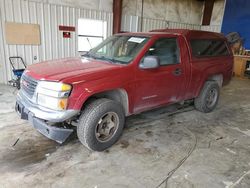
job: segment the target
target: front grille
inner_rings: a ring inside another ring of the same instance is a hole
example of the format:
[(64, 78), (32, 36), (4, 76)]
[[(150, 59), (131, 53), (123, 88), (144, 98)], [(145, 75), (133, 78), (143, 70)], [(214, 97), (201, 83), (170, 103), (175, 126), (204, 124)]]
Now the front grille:
[(22, 75), (21, 88), (25, 93), (27, 95), (31, 98), (33, 97), (34, 93), (38, 83), (35, 79), (25, 74)]

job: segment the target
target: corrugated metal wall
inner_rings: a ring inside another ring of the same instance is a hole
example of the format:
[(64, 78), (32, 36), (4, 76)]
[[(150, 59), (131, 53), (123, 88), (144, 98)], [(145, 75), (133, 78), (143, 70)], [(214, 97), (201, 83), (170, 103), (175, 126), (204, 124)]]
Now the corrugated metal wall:
[(139, 18), (138, 16), (124, 15), (122, 17), (121, 30), (123, 31), (134, 32), (138, 32), (140, 27), (139, 22)]
[(122, 24), (122, 30), (125, 31), (136, 32), (141, 31), (146, 32), (151, 30), (154, 29), (171, 28), (188, 29), (202, 30), (209, 31), (220, 32), (220, 26), (214, 26), (212, 25), (208, 26), (204, 26), (193, 24), (183, 23), (175, 22), (164, 20), (147, 18), (143, 18), (142, 31), (141, 28), (141, 18), (138, 16), (123, 15)]
[(221, 25), (210, 25), (208, 26), (201, 26), (201, 30), (208, 31), (217, 32), (221, 32)]
[[(58, 30), (58, 25), (77, 26), (77, 22), (79, 18), (87, 18), (107, 21), (108, 27), (107, 35), (112, 35), (112, 23), (113, 15), (111, 12), (107, 12), (94, 10), (89, 10), (71, 7), (69, 7), (25, 0), (0, 0), (0, 83), (7, 83), (7, 81), (11, 79), (12, 75), (8, 57), (13, 56), (21, 56), (27, 64), (31, 64), (37, 62), (45, 60), (67, 57), (79, 55), (77, 51), (77, 31), (71, 33), (71, 39), (66, 39), (62, 37), (62, 32)], [(7, 45), (5, 39), (5, 21), (9, 22), (28, 23), (39, 24), (41, 32), (41, 45), (37, 46), (33, 45)]]
[(193, 29), (200, 30), (200, 25), (190, 24), (186, 23), (174, 22), (165, 20), (153, 19), (148, 18), (144, 18), (143, 20), (142, 31), (149, 31), (153, 29), (159, 29), (166, 28), (173, 29), (171, 28), (180, 29)]

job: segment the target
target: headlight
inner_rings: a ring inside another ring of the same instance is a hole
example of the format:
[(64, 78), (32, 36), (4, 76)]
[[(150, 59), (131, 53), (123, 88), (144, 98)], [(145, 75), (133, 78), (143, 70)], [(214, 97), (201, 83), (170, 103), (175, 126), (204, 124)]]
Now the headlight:
[(67, 108), (68, 102), (68, 97), (70, 94), (72, 88), (71, 85), (66, 84), (57, 82), (54, 82), (43, 81), (39, 82), (37, 90), (37, 104), (44, 107), (55, 110), (64, 110)]
[(37, 99), (37, 103), (42, 106), (45, 107), (55, 110), (65, 110), (67, 107), (68, 99), (66, 98), (59, 98), (51, 97), (46, 95), (40, 94), (38, 93)]
[(43, 88), (49, 90), (62, 92), (63, 91), (70, 91), (71, 89), (71, 85), (58, 82), (40, 81), (42, 82), (39, 82), (39, 88)]

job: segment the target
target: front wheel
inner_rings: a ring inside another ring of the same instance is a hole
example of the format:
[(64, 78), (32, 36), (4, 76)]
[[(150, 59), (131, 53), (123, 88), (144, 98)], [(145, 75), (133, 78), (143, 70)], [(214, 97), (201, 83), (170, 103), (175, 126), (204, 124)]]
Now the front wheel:
[(213, 81), (206, 81), (204, 85), (202, 90), (197, 98), (195, 98), (194, 103), (196, 109), (202, 112), (206, 113), (210, 112), (215, 109), (215, 108), (217, 105), (219, 97), (219, 93), (220, 93), (219, 87), (217, 83)]
[(118, 102), (103, 98), (102, 99), (98, 99), (90, 103), (84, 110), (81, 116), (80, 115), (79, 123), (77, 127), (77, 134), (80, 141), (84, 145), (89, 149), (95, 151), (102, 151), (112, 146), (119, 138), (123, 130), (125, 117), (124, 112), (122, 106)]

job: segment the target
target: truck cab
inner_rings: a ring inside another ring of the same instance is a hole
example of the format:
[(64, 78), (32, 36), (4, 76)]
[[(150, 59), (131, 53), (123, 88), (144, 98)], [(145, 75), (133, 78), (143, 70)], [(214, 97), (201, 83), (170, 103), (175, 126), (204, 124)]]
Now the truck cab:
[(29, 120), (38, 131), (49, 138), (61, 143), (76, 129), (79, 140), (90, 150), (102, 151), (111, 146), (120, 138), (124, 125), (125, 117), (155, 108), (187, 100), (194, 100), (195, 109), (206, 113), (211, 112), (217, 106), (220, 88), (229, 83), (232, 75), (233, 60), (232, 53), (223, 34), (202, 31), (162, 29), (164, 30), (156, 30), (146, 33), (123, 33), (112, 36), (90, 51), (79, 58), (68, 58), (43, 62), (29, 66), (24, 73), (21, 80), (21, 88), (17, 96), (16, 109), (23, 119)]

